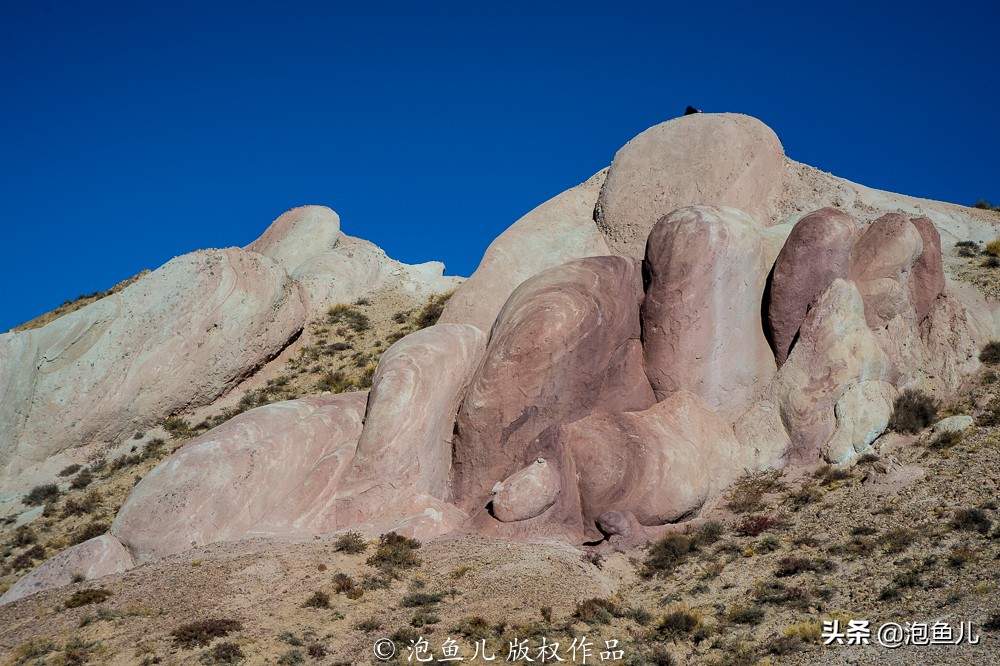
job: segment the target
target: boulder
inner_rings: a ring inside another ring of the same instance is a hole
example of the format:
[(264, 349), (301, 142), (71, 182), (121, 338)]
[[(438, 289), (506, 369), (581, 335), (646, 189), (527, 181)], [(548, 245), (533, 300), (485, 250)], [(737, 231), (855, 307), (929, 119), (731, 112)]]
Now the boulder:
[(315, 256), (332, 249), (336, 246), (340, 237), (340, 218), (335, 212), (325, 206), (303, 206), (289, 210), (276, 219), (260, 237), (244, 248), (268, 257), (281, 264), (290, 275), (306, 261)]
[(824, 208), (804, 216), (793, 228), (774, 264), (767, 307), (769, 329), (776, 359), (779, 366), (785, 361), (811, 302), (828, 288), (834, 279), (847, 277), (850, 266), (850, 258), (857, 227), (851, 216), (831, 208)]
[(425, 496), (430, 507), (436, 504), (430, 499), (443, 500), (447, 494), (452, 458), (452, 439), (458, 406), (483, 355), (486, 343), (486, 335), (474, 326), (462, 324), (437, 324), (404, 337), (388, 349), (380, 360), (369, 397), (365, 425), (355, 456), (336, 493), (337, 526), (341, 529), (383, 517), (401, 517), (405, 514), (398, 507), (416, 496)]
[(884, 328), (889, 321), (911, 308), (909, 281), (911, 270), (923, 251), (923, 241), (920, 233), (904, 214), (890, 213), (876, 219), (859, 238), (852, 253), (849, 277), (856, 285), (864, 300), (866, 320), (871, 328)]
[[(291, 494), (296, 493), (317, 465), (330, 469), (329, 456), (345, 457), (341, 447), (352, 446), (360, 436), (367, 395), (360, 393), (329, 395), (271, 404), (243, 413), (184, 446), (146, 475), (131, 493), (112, 524), (111, 531), (130, 552), (137, 565), (201, 545), (246, 537), (266, 515), (269, 530), (281, 523), (271, 509), (282, 504)], [(279, 516), (293, 526), (305, 507), (292, 503), (293, 512)], [(337, 466), (330, 470), (336, 476)]]
[(973, 426), (975, 423), (973, 417), (966, 415), (954, 415), (956, 416), (947, 417), (938, 421), (932, 427), (932, 433), (937, 434), (952, 432), (958, 432)]
[(883, 381), (874, 380), (850, 385), (837, 402), (834, 411), (836, 422), (834, 433), (824, 446), (822, 454), (826, 461), (833, 464), (843, 464), (849, 462), (868, 449), (875, 440), (886, 431), (898, 393), (892, 385)]
[(851, 387), (864, 382), (884, 380), (889, 373), (889, 361), (865, 321), (865, 307), (860, 294), (852, 282), (837, 278), (809, 310), (800, 328), (799, 340), (779, 372), (774, 387), (774, 393), (791, 440), (790, 459), (812, 462), (824, 453), (824, 446), (839, 428), (847, 427), (856, 415), (845, 410), (839, 418), (834, 409)]
[(643, 341), (647, 375), (659, 401), (679, 390), (690, 391), (730, 422), (734, 422), (754, 403), (776, 372), (774, 358), (763, 331), (761, 305), (767, 272), (757, 223), (749, 215), (737, 210), (712, 206), (693, 206), (676, 210), (659, 221), (649, 235), (644, 268), (647, 284), (642, 310)]
[(70, 447), (113, 443), (155, 424), (177, 411), (211, 403), (279, 352), (297, 335), (304, 325), (305, 312), (297, 287), (279, 264), (259, 254), (234, 248), (194, 252), (177, 258), (116, 293), (31, 331), (0, 335), (0, 404), (4, 412), (0, 424), (0, 476), (12, 477)]
[[(642, 294), (640, 270), (636, 262), (624, 258), (604, 256), (576, 260), (545, 271), (527, 280), (511, 295), (497, 319), (484, 359), (474, 377), (457, 416), (452, 489), (460, 507), (480, 509), (488, 502), (494, 485), (526, 466), (537, 457), (528, 453), (532, 441), (548, 428), (579, 419), (596, 412), (627, 411), (648, 408), (654, 399), (642, 368), (638, 309)], [(549, 461), (558, 465), (558, 457)]]
[(6, 604), (41, 591), (69, 585), (77, 581), (80, 576), (88, 580), (126, 571), (135, 565), (129, 553), (115, 537), (106, 534), (83, 542), (66, 549), (43, 563), (13, 584), (0, 598), (0, 605)]
[(488, 333), (498, 314), (512, 292), (524, 281), (542, 271), (579, 258), (610, 254), (606, 241), (593, 222), (593, 209), (607, 170), (603, 170), (587, 181), (538, 206), (516, 222), (491, 243), (474, 274), (458, 289), (446, 306), (439, 321), (443, 323), (469, 323)]
[(740, 114), (695, 114), (671, 120), (648, 129), (631, 140), (616, 153), (596, 205), (594, 219), (616, 253), (640, 259), (643, 255), (646, 239), (658, 220), (679, 207), (697, 205), (716, 205), (740, 209), (770, 224), (773, 202), (781, 192), (784, 154), (780, 142), (772, 130), (756, 119)]

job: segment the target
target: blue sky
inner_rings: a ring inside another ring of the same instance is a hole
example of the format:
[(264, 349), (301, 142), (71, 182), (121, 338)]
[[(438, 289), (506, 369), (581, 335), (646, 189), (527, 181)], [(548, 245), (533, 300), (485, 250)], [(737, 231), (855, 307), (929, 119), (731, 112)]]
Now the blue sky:
[(444, 260), (450, 274), (471, 274), (490, 241), (527, 210), (604, 168), (627, 139), (693, 104), (706, 111), (743, 111), (771, 125), (792, 158), (869, 186), (965, 204), (984, 198), (1000, 201), (996, 28), (998, 3), (745, 3), (369, 2), (166, 2), (92, 3), (1, 0), (0, 10), (0, 220), (4, 240), (0, 279), (7, 286), (0, 314), (0, 332), (82, 293), (95, 291), (193, 249), (247, 244), (286, 208), (319, 203), (339, 211), (345, 232), (371, 240), (402, 261)]

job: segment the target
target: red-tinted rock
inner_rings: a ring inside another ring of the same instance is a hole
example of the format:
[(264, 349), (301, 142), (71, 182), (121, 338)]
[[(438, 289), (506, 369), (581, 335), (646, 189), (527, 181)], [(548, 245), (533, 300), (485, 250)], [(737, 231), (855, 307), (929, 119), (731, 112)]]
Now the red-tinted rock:
[(932, 221), (925, 217), (910, 218), (911, 223), (918, 230), (923, 242), (923, 250), (913, 267), (909, 286), (918, 324), (922, 323), (932, 312), (936, 300), (945, 293), (945, 281), (942, 256), (940, 234)]
[(768, 321), (776, 359), (779, 365), (785, 361), (811, 302), (828, 288), (834, 279), (847, 277), (850, 266), (850, 257), (857, 229), (854, 221), (849, 215), (832, 208), (824, 208), (806, 215), (795, 225), (780, 252), (774, 265), (768, 308)]
[(528, 454), (529, 445), (543, 430), (602, 411), (610, 412), (643, 409), (654, 403), (652, 393), (642, 370), (638, 309), (642, 296), (640, 271), (637, 262), (619, 257), (594, 257), (573, 261), (545, 271), (526, 281), (514, 291), (499, 315), (483, 363), (475, 375), (457, 417), (453, 489), (460, 506), (479, 508), (485, 505), (495, 484), (528, 465), (536, 456)]
[(864, 300), (866, 321), (871, 328), (884, 328), (888, 322), (911, 307), (909, 283), (910, 272), (923, 250), (923, 241), (920, 233), (907, 217), (898, 213), (889, 213), (877, 219), (859, 238), (853, 250), (849, 276), (855, 283)]
[(775, 360), (762, 330), (761, 305), (767, 270), (756, 221), (739, 210), (710, 206), (694, 206), (676, 210), (659, 221), (649, 236), (644, 267), (648, 282), (642, 310), (643, 338), (647, 375), (659, 401), (679, 390), (690, 391), (732, 423), (751, 405), (775, 374)]

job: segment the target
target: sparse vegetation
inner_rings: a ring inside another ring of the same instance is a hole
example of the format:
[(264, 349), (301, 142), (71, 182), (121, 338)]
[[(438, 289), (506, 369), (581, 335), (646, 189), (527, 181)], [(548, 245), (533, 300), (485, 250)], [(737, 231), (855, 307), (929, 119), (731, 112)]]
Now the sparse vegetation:
[(114, 595), (111, 591), (105, 588), (91, 588), (77, 591), (64, 602), (65, 608), (74, 608), (81, 607), (86, 605), (102, 603)]
[(222, 664), (232, 664), (237, 663), (243, 660), (245, 656), (238, 644), (231, 642), (220, 642), (213, 647), (210, 653), (215, 663)]
[(337, 552), (341, 552), (349, 554), (359, 554), (364, 552), (368, 546), (368, 542), (360, 532), (350, 531), (339, 537), (334, 543), (334, 547)]
[(427, 302), (415, 318), (415, 324), (418, 329), (422, 329), (436, 324), (442, 313), (445, 305), (452, 296), (454, 292), (450, 292), (443, 294), (430, 296)]
[(733, 530), (738, 534), (742, 536), (756, 536), (767, 530), (780, 525), (781, 521), (771, 516), (755, 514), (744, 516), (733, 525)]
[(330, 595), (322, 591), (317, 590), (304, 602), (303, 606), (308, 608), (325, 609), (330, 608)]
[(777, 470), (758, 472), (748, 472), (738, 479), (728, 493), (727, 507), (735, 513), (750, 513), (762, 511), (765, 507), (763, 497), (767, 494), (782, 492), (787, 489), (786, 484), (780, 480), (784, 472)]
[(1000, 364), (1000, 341), (990, 341), (984, 346), (980, 352), (979, 359), (982, 363), (989, 365), (995, 365)]
[(595, 625), (608, 624), (613, 618), (623, 616), (624, 612), (615, 602), (609, 599), (601, 598), (591, 598), (578, 602), (573, 612), (573, 618), (591, 625)]
[(28, 506), (40, 506), (58, 500), (61, 494), (56, 484), (43, 484), (34, 487), (27, 493), (23, 499), (23, 503)]
[(889, 428), (894, 431), (904, 433), (917, 433), (932, 424), (937, 416), (938, 404), (936, 400), (921, 391), (914, 389), (906, 389), (895, 399), (893, 413), (890, 419)]
[(832, 571), (835, 567), (833, 562), (825, 558), (820, 557), (814, 558), (809, 558), (797, 556), (789, 556), (781, 559), (778, 563), (775, 572), (775, 576), (780, 577), (790, 577), (805, 572), (818, 572), (822, 573)]
[(987, 534), (992, 526), (992, 521), (983, 509), (977, 508), (964, 508), (956, 511), (951, 522), (952, 527), (958, 530), (973, 531), (983, 534)]
[(172, 631), (171, 635), (177, 644), (186, 648), (192, 648), (198, 646), (207, 646), (213, 639), (225, 637), (232, 633), (242, 630), (242, 624), (238, 621), (230, 619), (212, 618), (181, 625)]
[(375, 553), (368, 558), (367, 564), (381, 570), (388, 575), (396, 576), (398, 570), (411, 568), (419, 566), (421, 562), (415, 551), (420, 548), (420, 541), (399, 535), (394, 531), (380, 536)]
[(66, 477), (71, 476), (81, 469), (83, 465), (77, 464), (72, 464), (62, 469), (58, 474), (59, 477)]

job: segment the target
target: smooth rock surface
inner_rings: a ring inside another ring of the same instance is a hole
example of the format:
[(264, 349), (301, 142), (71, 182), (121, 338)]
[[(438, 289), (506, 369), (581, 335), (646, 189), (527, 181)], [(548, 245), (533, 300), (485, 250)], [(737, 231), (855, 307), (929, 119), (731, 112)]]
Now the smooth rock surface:
[(644, 409), (655, 401), (642, 369), (638, 308), (642, 293), (639, 265), (630, 259), (603, 256), (576, 260), (538, 274), (514, 290), (499, 316), (483, 360), (462, 403), (456, 423), (455, 464), (452, 487), (459, 506), (478, 509), (486, 504), (494, 484), (528, 465), (536, 456), (528, 453), (529, 445), (545, 429), (603, 411), (611, 412)]
[(83, 542), (67, 549), (46, 561), (21, 578), (0, 597), (0, 606), (41, 591), (71, 584), (79, 575), (89, 580), (125, 571), (135, 566), (128, 552), (117, 539), (107, 534)]
[[(809, 310), (801, 327), (799, 340), (779, 372), (774, 389), (783, 420), (791, 439), (790, 459), (798, 461), (816, 460), (823, 452), (824, 445), (833, 435), (839, 424), (834, 408), (851, 386), (865, 382), (884, 380), (889, 372), (889, 362), (864, 320), (865, 308), (860, 294), (852, 282), (837, 278)], [(841, 428), (855, 416), (844, 413)]]
[(486, 344), (486, 335), (475, 326), (463, 324), (437, 324), (404, 337), (389, 348), (378, 363), (369, 397), (364, 429), (354, 458), (338, 489), (335, 499), (338, 529), (386, 516), (403, 515), (394, 508), (417, 494), (443, 501), (447, 493), (452, 460), (452, 439), (458, 406), (483, 355)]
[(267, 256), (280, 264), (291, 274), (306, 261), (315, 256), (332, 249), (336, 246), (340, 237), (340, 218), (335, 212), (324, 206), (304, 206), (292, 209), (284, 213), (271, 224), (260, 237), (244, 248), (247, 250)]
[(834, 411), (836, 420), (835, 431), (833, 435), (824, 446), (823, 456), (826, 461), (832, 464), (845, 464), (867, 450), (876, 439), (886, 431), (893, 409), (893, 405), (898, 393), (892, 385), (883, 381), (866, 381), (861, 383), (850, 385), (837, 402)]
[[(272, 508), (279, 505), (305, 481), (317, 465), (360, 437), (366, 401), (364, 392), (313, 397), (267, 405), (240, 415), (185, 445), (144, 477), (124, 503), (110, 530), (128, 549), (137, 565), (212, 542), (244, 538)], [(293, 513), (283, 516), (292, 525), (300, 515)], [(276, 516), (268, 516), (268, 528), (275, 529)]]
[(0, 336), (0, 463), (0, 478), (9, 478), (67, 448), (116, 441), (152, 425), (180, 410), (211, 403), (284, 347), (303, 328), (305, 313), (297, 287), (279, 264), (259, 254), (232, 248), (194, 252), (177, 258), (120, 291), (34, 330)]
[(656, 224), (649, 236), (644, 268), (647, 284), (642, 309), (643, 341), (647, 375), (659, 401), (679, 390), (687, 390), (700, 397), (713, 410), (733, 423), (756, 401), (776, 372), (774, 357), (763, 332), (761, 305), (768, 267), (763, 256), (758, 225), (749, 215), (737, 210), (711, 206), (693, 206), (674, 211)]
[(957, 415), (941, 419), (932, 426), (932, 433), (937, 434), (948, 432), (958, 432), (973, 426), (975, 423), (973, 417), (966, 415)]
[(767, 314), (776, 359), (779, 366), (785, 361), (811, 302), (826, 290), (834, 279), (847, 277), (850, 266), (850, 256), (858, 226), (850, 216), (832, 208), (824, 208), (806, 215), (795, 225), (775, 261), (771, 281)]
[(849, 277), (856, 285), (865, 303), (866, 320), (871, 328), (884, 328), (889, 321), (911, 308), (909, 281), (911, 270), (923, 251), (923, 241), (920, 233), (904, 214), (890, 213), (877, 219), (860, 236), (853, 250)]
[(593, 222), (593, 210), (607, 171), (603, 169), (585, 182), (562, 193), (537, 207), (522, 217), (491, 243), (474, 274), (455, 292), (442, 313), (439, 323), (469, 323), (488, 333), (505, 302), (518, 285), (542, 271), (575, 259), (611, 254), (606, 241)]
[(615, 156), (595, 208), (594, 219), (616, 253), (638, 259), (642, 258), (647, 236), (659, 219), (680, 207), (696, 205), (717, 205), (744, 210), (769, 225), (772, 219), (772, 203), (781, 192), (783, 153), (781, 143), (771, 129), (756, 119), (740, 114), (712, 114), (702, 113), (674, 119), (648, 129), (629, 141)]

